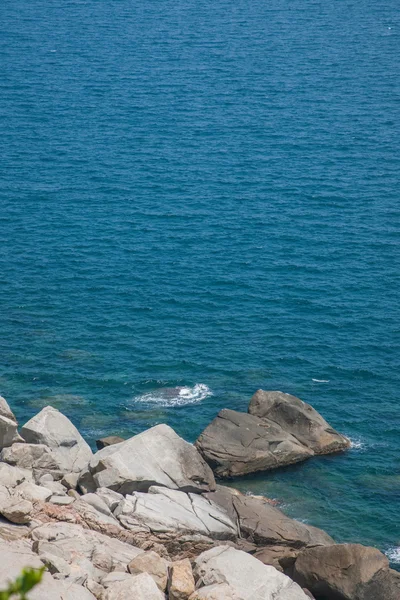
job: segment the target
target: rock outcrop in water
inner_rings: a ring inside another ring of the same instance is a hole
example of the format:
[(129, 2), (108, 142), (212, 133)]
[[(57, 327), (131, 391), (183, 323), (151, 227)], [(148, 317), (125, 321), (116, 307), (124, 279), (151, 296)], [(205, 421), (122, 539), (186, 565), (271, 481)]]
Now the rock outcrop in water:
[[(324, 531), (289, 518), (263, 497), (245, 496), (236, 490), (215, 484), (213, 473), (194, 446), (184, 441), (169, 426), (160, 425), (120, 443), (106, 447), (94, 454), (67, 417), (48, 406), (21, 428), (21, 438), (15, 428), (14, 442), (2, 437), (0, 468), (0, 590), (26, 566), (48, 566), (43, 581), (29, 596), (30, 600), (228, 600), (306, 600), (314, 596), (318, 600), (399, 600), (400, 575), (389, 568), (388, 561), (378, 550), (354, 544), (337, 545)], [(310, 410), (291, 400), (268, 396), (257, 393), (250, 409), (274, 417), (276, 427), (292, 429), (287, 434), (294, 453), (305, 447), (308, 454), (320, 453), (321, 447), (331, 449), (341, 437)], [(0, 416), (17, 423), (5, 400), (0, 400)], [(279, 420), (275, 414), (283, 400), (285, 407)], [(243, 415), (248, 419), (260, 419), (253, 415)]]
[(334, 430), (313, 408), (296, 397), (280, 392), (266, 392), (259, 389), (250, 401), (248, 414), (226, 409), (222, 410), (197, 439), (196, 446), (218, 477), (232, 477), (262, 471), (271, 470), (303, 461), (317, 454), (329, 454), (347, 449), (350, 445), (349, 440)]

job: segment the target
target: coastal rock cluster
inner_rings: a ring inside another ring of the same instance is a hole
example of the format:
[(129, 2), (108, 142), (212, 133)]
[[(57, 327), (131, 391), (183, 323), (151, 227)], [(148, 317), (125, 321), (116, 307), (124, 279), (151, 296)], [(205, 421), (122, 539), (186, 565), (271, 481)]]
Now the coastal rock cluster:
[(215, 477), (274, 468), (319, 454), (344, 450), (349, 446), (348, 440), (331, 428), (313, 408), (298, 399), (279, 392), (264, 392), (260, 390), (251, 398), (249, 414), (222, 411), (193, 445), (183, 440), (167, 425), (158, 425), (125, 441), (109, 438), (99, 444), (101, 449), (94, 453), (68, 418), (52, 407), (46, 407), (20, 429), (7, 401), (0, 399), (0, 590), (26, 566), (47, 566), (42, 583), (29, 594), (30, 600), (306, 600), (400, 600), (400, 574), (390, 569), (387, 558), (376, 549), (354, 544), (336, 544), (326, 532), (286, 517), (268, 498), (244, 495), (235, 489), (217, 484)]

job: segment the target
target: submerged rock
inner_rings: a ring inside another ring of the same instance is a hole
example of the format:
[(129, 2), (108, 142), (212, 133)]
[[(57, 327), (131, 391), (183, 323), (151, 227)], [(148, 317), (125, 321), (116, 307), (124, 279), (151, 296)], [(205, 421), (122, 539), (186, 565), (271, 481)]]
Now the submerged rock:
[(164, 486), (168, 488), (198, 493), (215, 489), (215, 481), (212, 471), (192, 445), (181, 438), (168, 426), (163, 424), (156, 426), (121, 443), (107, 447), (99, 451), (94, 455), (89, 464), (89, 470), (95, 482), (97, 487), (106, 487), (124, 494), (130, 494), (135, 491), (145, 492), (153, 485)]

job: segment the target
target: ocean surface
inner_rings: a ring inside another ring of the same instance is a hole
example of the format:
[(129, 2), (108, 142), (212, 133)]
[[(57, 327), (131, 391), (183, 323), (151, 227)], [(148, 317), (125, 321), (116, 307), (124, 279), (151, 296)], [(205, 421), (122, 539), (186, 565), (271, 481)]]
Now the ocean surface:
[(236, 0), (173, 0), (146, 2), (119, 0), (1, 0), (0, 9), (0, 389), (22, 422), (49, 403), (67, 414), (90, 442), (106, 434), (132, 435), (163, 421), (192, 442), (222, 407), (245, 411), (251, 395), (259, 388), (289, 392), (311, 403), (334, 427), (352, 438), (353, 448), (345, 454), (315, 459), (288, 469), (231, 482), (240, 489), (277, 498), (288, 515), (326, 529), (338, 541), (355, 541), (377, 546), (400, 563), (400, 313), (399, 302), (400, 278), (400, 15), (397, 1)]

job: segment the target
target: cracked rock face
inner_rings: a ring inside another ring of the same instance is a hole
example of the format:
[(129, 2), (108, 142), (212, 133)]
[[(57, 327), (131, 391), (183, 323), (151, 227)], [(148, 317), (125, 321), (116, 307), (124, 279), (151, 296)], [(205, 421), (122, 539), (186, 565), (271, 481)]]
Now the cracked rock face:
[(281, 426), (284, 430), (292, 435), (302, 444), (317, 454), (327, 454), (344, 450), (350, 446), (349, 439), (335, 431), (313, 407), (294, 396), (277, 391), (268, 391), (258, 390), (253, 396), (250, 401), (248, 412), (253, 415), (273, 422)]
[(196, 493), (200, 493), (215, 489), (215, 481), (212, 471), (202, 458), (193, 445), (180, 438), (169, 426), (162, 424), (154, 427), (121, 443), (107, 447), (97, 452), (90, 461), (89, 470), (97, 487), (106, 487), (123, 494), (131, 494), (136, 491), (145, 492), (153, 485), (158, 485), (173, 489)]
[(231, 477), (259, 471), (268, 470), (302, 461), (312, 456), (314, 452), (304, 446), (288, 432), (284, 431), (280, 425), (248, 414), (227, 409), (223, 409), (201, 434), (197, 440), (195, 445), (205, 459), (212, 467), (216, 475), (220, 477)]
[[(29, 444), (40, 444), (46, 446), (58, 467), (62, 473), (72, 473), (82, 471), (87, 465), (93, 455), (89, 446), (69, 419), (57, 410), (49, 406), (43, 409), (35, 416), (23, 426), (20, 433), (23, 439)], [(33, 468), (36, 467), (34, 463)]]
[(126, 528), (133, 530), (138, 530), (142, 527), (154, 533), (174, 533), (178, 534), (195, 533), (207, 536), (213, 539), (235, 539), (238, 535), (237, 527), (231, 520), (226, 512), (211, 501), (201, 496), (160, 487), (151, 487), (148, 493), (136, 492), (132, 495), (126, 497), (115, 511), (115, 515)]
[(264, 565), (254, 557), (239, 550), (225, 546), (218, 546), (205, 552), (195, 559), (194, 575), (197, 582), (197, 587), (208, 586), (228, 585), (234, 592), (238, 600), (307, 600), (307, 596), (298, 585), (286, 576), (279, 572), (273, 567)]

